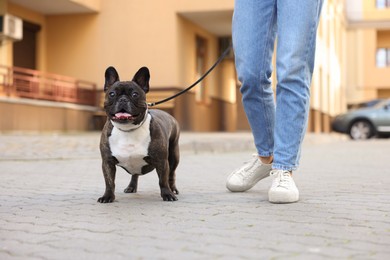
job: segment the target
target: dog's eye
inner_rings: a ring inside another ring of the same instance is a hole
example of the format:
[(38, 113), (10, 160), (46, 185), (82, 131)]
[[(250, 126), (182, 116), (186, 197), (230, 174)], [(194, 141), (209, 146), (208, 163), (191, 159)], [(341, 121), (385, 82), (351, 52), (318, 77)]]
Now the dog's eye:
[(133, 98), (136, 98), (140, 95), (136, 92), (133, 92), (132, 95)]
[(115, 97), (116, 96), (116, 92), (113, 91), (109, 93), (110, 98), (111, 97)]

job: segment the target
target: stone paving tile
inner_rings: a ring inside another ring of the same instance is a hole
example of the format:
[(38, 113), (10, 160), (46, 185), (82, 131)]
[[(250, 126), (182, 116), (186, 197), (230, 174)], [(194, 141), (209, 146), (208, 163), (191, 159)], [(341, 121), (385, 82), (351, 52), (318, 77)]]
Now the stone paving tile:
[[(0, 161), (9, 160), (13, 160), (17, 161), (24, 160), (47, 160), (70, 159), (77, 159), (100, 158), (99, 148), (100, 132), (89, 132), (87, 133), (60, 134), (56, 133), (38, 134), (11, 134), (0, 134)], [(234, 133), (198, 133), (182, 132), (180, 140), (180, 147), (181, 153), (192, 154), (205, 153), (236, 152), (243, 151), (254, 150), (253, 139), (252, 135), (248, 132)], [(318, 135), (308, 134), (304, 142), (311, 144), (314, 143), (318, 144), (339, 141), (345, 141), (345, 137), (341, 135)]]
[[(99, 156), (95, 146), (97, 134), (57, 136), (59, 143), (51, 136), (46, 136), (50, 141), (28, 142), (18, 156), (18, 144), (12, 145), (13, 152), (4, 151), (9, 145), (0, 146), (0, 153), (7, 156), (0, 158), (0, 259), (386, 259), (390, 257), (390, 172), (388, 157), (390, 150), (390, 139), (382, 139), (365, 142), (353, 142), (341, 139), (305, 142), (301, 168), (294, 176), (301, 193), (300, 203), (281, 205), (270, 204), (267, 200), (267, 192), (272, 179), (266, 179), (246, 193), (229, 193), (225, 187), (225, 179), (228, 174), (251, 156), (252, 150), (218, 153), (214, 151), (192, 152), (188, 150), (183, 153), (177, 173), (177, 185), (180, 192), (178, 202), (163, 202), (159, 195), (158, 178), (154, 172), (141, 177), (138, 194), (123, 194), (123, 190), (127, 185), (130, 178), (121, 168), (117, 172), (117, 200), (110, 204), (100, 204), (95, 201), (105, 191)], [(39, 152), (24, 152), (34, 148), (37, 143), (44, 155), (40, 158)], [(195, 136), (187, 136), (187, 143), (195, 142)], [(8, 142), (17, 142), (20, 138), (16, 138)]]

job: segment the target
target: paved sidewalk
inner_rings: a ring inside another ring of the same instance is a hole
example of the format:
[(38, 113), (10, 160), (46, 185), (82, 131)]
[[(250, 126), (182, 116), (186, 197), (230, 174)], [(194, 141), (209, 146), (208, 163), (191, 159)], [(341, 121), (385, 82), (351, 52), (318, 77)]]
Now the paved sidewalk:
[(178, 202), (163, 202), (159, 195), (158, 178), (153, 172), (140, 178), (138, 194), (126, 194), (122, 192), (130, 178), (122, 169), (117, 170), (117, 200), (111, 204), (100, 204), (95, 201), (105, 192), (98, 147), (99, 133), (86, 134), (50, 135), (0, 135), (0, 259), (390, 259), (390, 139), (381, 139), (364, 142), (353, 142), (337, 135), (308, 135), (305, 141), (300, 169), (294, 176), (301, 193), (300, 203), (281, 205), (268, 204), (267, 193), (271, 180), (267, 178), (246, 193), (229, 193), (225, 187), (226, 176), (244, 161), (250, 158), (253, 148), (251, 135), (247, 133), (229, 134), (198, 134), (184, 133), (181, 142), (181, 160), (177, 173), (177, 185), (180, 193)]

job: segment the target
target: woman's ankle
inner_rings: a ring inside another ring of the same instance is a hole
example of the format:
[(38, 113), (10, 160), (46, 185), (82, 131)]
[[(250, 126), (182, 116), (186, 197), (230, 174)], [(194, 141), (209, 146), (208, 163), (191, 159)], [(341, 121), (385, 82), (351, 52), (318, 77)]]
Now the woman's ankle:
[(271, 164), (273, 161), (273, 157), (272, 155), (267, 157), (259, 156), (260, 161), (264, 164)]

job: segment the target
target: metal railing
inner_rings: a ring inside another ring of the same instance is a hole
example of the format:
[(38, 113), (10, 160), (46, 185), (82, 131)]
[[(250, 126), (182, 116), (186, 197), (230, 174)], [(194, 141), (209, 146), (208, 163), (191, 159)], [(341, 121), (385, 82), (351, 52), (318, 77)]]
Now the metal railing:
[(17, 97), (42, 100), (73, 103), (76, 104), (93, 106), (97, 106), (96, 84), (91, 82), (80, 80), (70, 77), (59, 75), (28, 69), (17, 67), (9, 67), (0, 65), (0, 96)]

